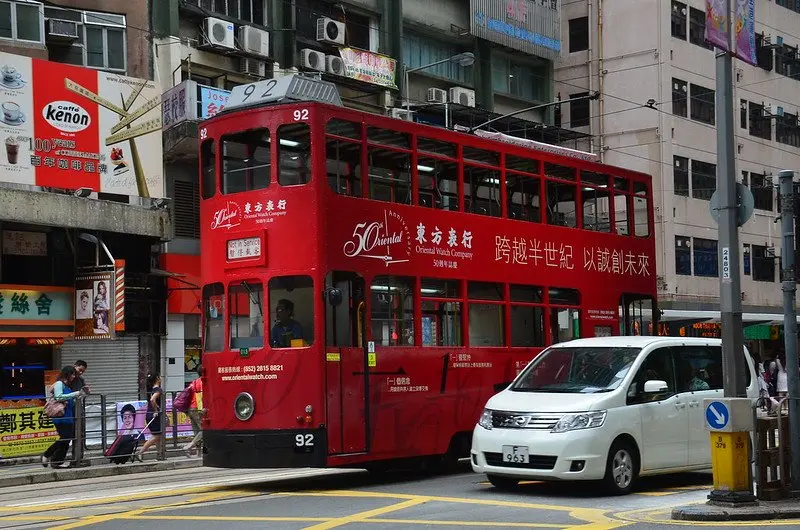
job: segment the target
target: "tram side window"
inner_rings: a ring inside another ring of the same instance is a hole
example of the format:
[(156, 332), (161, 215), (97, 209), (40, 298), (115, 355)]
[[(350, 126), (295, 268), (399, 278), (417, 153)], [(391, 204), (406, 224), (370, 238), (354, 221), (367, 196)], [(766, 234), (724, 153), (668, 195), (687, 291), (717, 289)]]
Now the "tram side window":
[(329, 121), (326, 130), (326, 167), (327, 177), (330, 187), (338, 194), (358, 197), (362, 196), (362, 186), (361, 141), (360, 124), (333, 119)]
[(410, 172), (411, 156), (410, 152), (382, 148), (369, 145), (368, 150), (368, 161), (369, 197), (375, 200), (404, 204), (411, 204), (412, 197)]
[(371, 288), (371, 300), (370, 317), (373, 341), (383, 346), (414, 346), (413, 324), (414, 320), (414, 291), (415, 279), (411, 277), (387, 276), (378, 276), (373, 281)]
[(310, 127), (304, 123), (293, 124), (283, 125), (278, 128), (278, 158), (279, 162), (278, 173), (278, 181), (281, 186), (306, 185), (310, 180), (310, 166), (311, 162), (310, 149)]
[(467, 212), (496, 217), (501, 217), (500, 178), (500, 174), (498, 170), (480, 167), (464, 166), (464, 182), (465, 208)]
[(419, 206), (455, 211), (459, 210), (458, 189), (458, 164), (454, 161), (450, 161), (420, 157), (417, 164), (419, 196)]
[[(326, 307), (326, 342), (327, 346), (344, 347), (357, 347), (363, 345), (363, 319), (367, 317), (364, 310), (365, 294), (365, 281), (361, 276), (353, 272), (339, 271), (333, 271), (326, 276), (326, 299), (328, 303)], [(337, 302), (330, 294), (333, 289), (337, 290), (341, 297)]]
[(507, 191), (508, 217), (512, 219), (524, 220), (531, 222), (541, 222), (540, 180), (526, 175), (519, 175), (508, 172), (507, 175)]
[(422, 346), (462, 346), (462, 305), (461, 282), (456, 280), (428, 279), (422, 278), (420, 291), (422, 314)]
[(222, 194), (229, 194), (266, 188), (270, 182), (271, 160), (269, 131), (265, 129), (256, 129), (222, 137)]
[(224, 351), (225, 332), (224, 322), (225, 310), (224, 285), (220, 283), (215, 283), (204, 286), (202, 291), (204, 320), (204, 343), (203, 350), (207, 353)]
[(216, 192), (216, 160), (215, 145), (213, 140), (207, 140), (201, 144), (201, 164), (202, 172), (201, 191), (203, 199), (208, 199), (213, 197)]
[(552, 343), (564, 342), (580, 337), (580, 295), (578, 291), (574, 289), (560, 288), (550, 288), (549, 292), (551, 337)]
[(274, 348), (291, 348), (308, 346), (313, 344), (314, 332), (314, 308), (315, 294), (312, 277), (303, 275), (274, 277), (268, 282), (270, 311), (270, 321), (273, 325), (270, 330), (270, 345)]
[(260, 282), (252, 280), (233, 283), (229, 285), (228, 294), (230, 337), (230, 349), (235, 350), (242, 348), (254, 349), (264, 348), (264, 323), (263, 286)]
[[(544, 166), (544, 171), (547, 178), (546, 192), (547, 198), (547, 220), (548, 224), (559, 226), (573, 227), (577, 226), (576, 212), (577, 186), (574, 182), (576, 178), (576, 169), (546, 162)], [(560, 179), (558, 181), (550, 179)]]
[(499, 283), (479, 282), (469, 282), (468, 287), (469, 327), (469, 346), (505, 346), (505, 320), (504, 285)]
[(615, 219), (615, 231), (617, 235), (630, 235), (629, 225), (630, 199), (630, 181), (624, 178), (614, 177), (614, 197)]
[(633, 211), (634, 209), (634, 235), (638, 237), (647, 237), (650, 235), (649, 230), (648, 205), (647, 184), (639, 182), (634, 182)]
[(610, 218), (610, 199), (609, 176), (605, 174), (601, 174), (585, 170), (581, 172), (581, 184), (583, 187), (582, 197), (583, 205), (583, 229), (609, 233), (611, 232)]
[(540, 347), (546, 345), (546, 338), (544, 317), (545, 313), (543, 291), (542, 287), (527, 285), (510, 285), (510, 291), (511, 347)]

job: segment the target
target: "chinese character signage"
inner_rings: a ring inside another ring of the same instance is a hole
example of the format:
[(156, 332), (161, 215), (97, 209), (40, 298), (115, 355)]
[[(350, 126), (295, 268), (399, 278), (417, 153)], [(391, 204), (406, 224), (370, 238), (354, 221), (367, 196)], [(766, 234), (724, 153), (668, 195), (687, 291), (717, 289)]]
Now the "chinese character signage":
[(54, 426), (49, 418), (44, 414), (43, 407), (29, 407), (13, 409), (0, 409), (0, 459), (41, 454), (54, 442), (59, 438)]
[(2, 253), (8, 255), (35, 256), (47, 256), (47, 234), (43, 232), (15, 231), (10, 230), (3, 230), (2, 235)]
[(113, 293), (115, 285), (115, 277), (113, 271), (81, 271), (76, 276), (75, 299), (75, 339), (102, 339), (111, 338), (114, 333), (114, 320), (115, 314), (111, 309), (111, 301), (116, 299)]
[(544, 58), (553, 60), (559, 58), (561, 50), (560, 27), (560, 0), (470, 0), (470, 31), (474, 36), (521, 51)]
[(396, 71), (396, 60), (390, 57), (360, 49), (350, 48), (341, 48), (339, 51), (344, 64), (345, 72), (346, 77), (373, 84), (390, 88), (397, 88), (395, 79)]
[(89, 188), (99, 192), (160, 198), (164, 193), (160, 102), (160, 90), (154, 82), (64, 64), (4, 53), (0, 53), (0, 140), (6, 149), (0, 155), (0, 180), (13, 183), (69, 189)]
[(44, 324), (50, 321), (72, 321), (72, 288), (22, 286), (0, 285), (0, 324), (9, 325), (15, 320), (40, 321)]
[(199, 117), (202, 119), (210, 118), (223, 110), (227, 103), (230, 96), (230, 91), (215, 88), (202, 85), (198, 87), (199, 91), (200, 110)]
[(163, 127), (164, 130), (188, 120), (192, 120), (196, 119), (196, 108), (197, 102), (196, 98), (197, 88), (197, 83), (191, 80), (187, 80), (164, 92), (161, 97), (162, 103), (161, 107)]

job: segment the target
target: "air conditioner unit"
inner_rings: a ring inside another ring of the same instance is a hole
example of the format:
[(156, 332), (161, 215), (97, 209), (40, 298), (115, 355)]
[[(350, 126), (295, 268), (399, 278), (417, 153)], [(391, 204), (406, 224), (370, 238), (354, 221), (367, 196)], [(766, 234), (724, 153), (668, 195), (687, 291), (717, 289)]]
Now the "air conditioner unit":
[(344, 45), (345, 41), (345, 24), (327, 17), (321, 17), (317, 19), (317, 24), (316, 41), (337, 45)]
[(775, 110), (775, 115), (778, 116), (783, 116), (784, 114), (784, 110), (782, 106), (777, 106)]
[(475, 94), (474, 90), (468, 89), (461, 87), (453, 87), (449, 89), (449, 98), (450, 102), (459, 104), (464, 106), (473, 107), (475, 106)]
[(773, 115), (772, 112), (772, 106), (769, 104), (765, 104), (761, 103), (763, 104), (762, 114), (765, 117), (770, 117)]
[(430, 103), (447, 103), (447, 91), (437, 88), (432, 87), (427, 89), (427, 94), (426, 101)]
[(265, 62), (257, 59), (247, 58), (242, 58), (240, 61), (240, 67), (239, 72), (243, 74), (261, 77), (265, 77), (266, 73), (266, 66)]
[(337, 56), (332, 55), (328, 55), (324, 58), (326, 59), (326, 64), (325, 71), (328, 73), (340, 76), (345, 76), (345, 69), (344, 64), (342, 58)]
[(46, 19), (47, 33), (47, 40), (57, 40), (72, 41), (78, 38), (78, 27), (76, 22), (54, 19)]
[(302, 56), (302, 67), (313, 69), (325, 72), (326, 62), (325, 54), (315, 50), (306, 48), (301, 50)]
[(782, 36), (776, 36), (776, 43), (778, 46), (782, 46), (784, 41)]
[(221, 47), (235, 49), (235, 44), (234, 23), (211, 17), (203, 19), (204, 38), (205, 44), (217, 47)]
[(249, 53), (263, 57), (269, 57), (269, 32), (248, 25), (240, 26), (238, 36), (240, 48)]
[(409, 121), (413, 121), (413, 112), (409, 110), (400, 108), (392, 108), (390, 111), (390, 116), (393, 118)]

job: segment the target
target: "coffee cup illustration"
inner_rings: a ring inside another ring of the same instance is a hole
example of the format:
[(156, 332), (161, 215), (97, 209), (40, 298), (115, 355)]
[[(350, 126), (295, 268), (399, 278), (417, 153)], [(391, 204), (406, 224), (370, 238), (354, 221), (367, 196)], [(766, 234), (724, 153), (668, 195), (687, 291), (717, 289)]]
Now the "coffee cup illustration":
[(0, 73), (2, 73), (3, 80), (7, 82), (13, 82), (21, 77), (21, 73), (17, 71), (16, 67), (9, 65), (5, 65), (0, 69)]
[(5, 139), (5, 143), (7, 158), (9, 164), (16, 165), (18, 162), (19, 149), (20, 145), (16, 137), (10, 136)]
[(20, 120), (22, 115), (20, 105), (11, 101), (7, 101), (2, 104), (2, 110), (4, 119), (8, 122), (16, 122)]

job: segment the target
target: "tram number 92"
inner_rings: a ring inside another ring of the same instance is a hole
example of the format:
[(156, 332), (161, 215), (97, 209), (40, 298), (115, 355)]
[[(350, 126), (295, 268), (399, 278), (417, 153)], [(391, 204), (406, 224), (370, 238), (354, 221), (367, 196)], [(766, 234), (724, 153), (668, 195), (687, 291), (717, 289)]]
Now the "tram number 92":
[(315, 438), (314, 434), (309, 433), (307, 434), (299, 434), (295, 435), (295, 450), (299, 452), (313, 452), (315, 443)]

